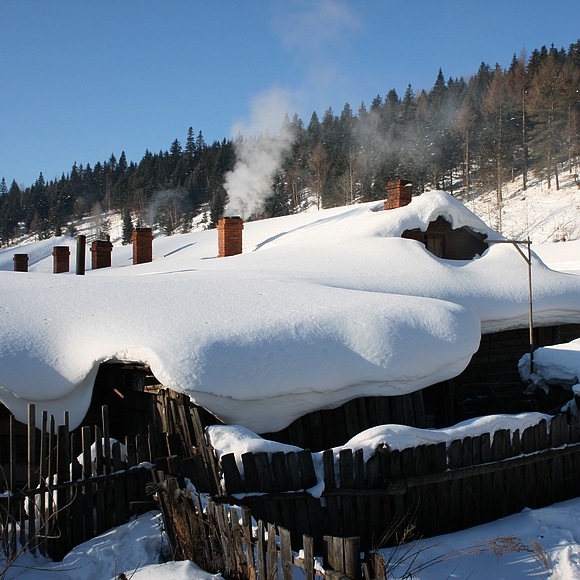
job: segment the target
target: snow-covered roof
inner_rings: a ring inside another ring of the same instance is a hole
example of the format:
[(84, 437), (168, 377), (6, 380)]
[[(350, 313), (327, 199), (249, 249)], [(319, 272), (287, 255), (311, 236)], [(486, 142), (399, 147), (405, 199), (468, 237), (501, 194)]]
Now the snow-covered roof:
[[(217, 231), (211, 230), (154, 239), (154, 262), (132, 266), (132, 247), (114, 247), (112, 268), (87, 271), (85, 276), (52, 273), (52, 247), (70, 244), (74, 266), (76, 239), (60, 238), (0, 252), (0, 400), (23, 420), (29, 401), (57, 416), (68, 409), (73, 426), (84, 418), (98, 367), (104, 361), (137, 361), (148, 365), (164, 386), (184, 392), (225, 421), (243, 425), (257, 432), (277, 431), (305, 412), (340, 404), (355, 397), (403, 394), (458, 375), (479, 346), (480, 334), (528, 325), (528, 291), (527, 264), (510, 244), (495, 244), (480, 257), (470, 261), (453, 261), (436, 258), (418, 242), (399, 237), (407, 229), (423, 228), (442, 214), (455, 228), (466, 226), (493, 239), (502, 238), (454, 198), (444, 192), (430, 192), (414, 198), (408, 207), (386, 211), (376, 202), (245, 223), (243, 254), (217, 259)], [(533, 265), (534, 318), (538, 324), (580, 322), (580, 276), (552, 271), (534, 256)], [(27, 251), (30, 257), (29, 273), (12, 272), (12, 254)]]

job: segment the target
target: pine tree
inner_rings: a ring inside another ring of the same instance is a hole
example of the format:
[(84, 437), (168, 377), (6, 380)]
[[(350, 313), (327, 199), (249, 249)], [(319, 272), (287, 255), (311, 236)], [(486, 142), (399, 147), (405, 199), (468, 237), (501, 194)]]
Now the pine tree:
[(130, 210), (126, 209), (123, 214), (122, 239), (122, 245), (127, 245), (132, 243), (133, 224), (132, 222)]
[(185, 153), (190, 161), (193, 159), (195, 153), (196, 147), (194, 132), (192, 127), (189, 127), (187, 134), (186, 144), (185, 149)]

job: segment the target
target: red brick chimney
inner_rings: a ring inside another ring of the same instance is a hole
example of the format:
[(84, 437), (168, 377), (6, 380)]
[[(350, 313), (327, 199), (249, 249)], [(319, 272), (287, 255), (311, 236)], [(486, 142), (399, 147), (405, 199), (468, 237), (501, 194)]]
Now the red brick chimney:
[(135, 228), (132, 233), (133, 255), (133, 264), (138, 264), (152, 262), (153, 258), (152, 246), (153, 244), (153, 233), (151, 228)]
[(91, 252), (91, 256), (92, 270), (111, 266), (111, 262), (113, 246), (111, 242), (106, 240), (93, 240), (90, 250)]
[(53, 249), (53, 273), (62, 273), (69, 272), (70, 268), (70, 248), (67, 246), (54, 246)]
[(242, 218), (237, 216), (223, 218), (219, 220), (217, 225), (218, 235), (218, 257), (224, 257), (236, 255), (242, 253), (242, 231), (244, 226)]
[(13, 258), (14, 264), (14, 271), (21, 272), (28, 272), (28, 261), (29, 259), (28, 254), (14, 254)]
[(401, 179), (389, 182), (386, 187), (387, 197), (384, 203), (384, 210), (399, 208), (408, 205), (411, 201), (413, 193), (413, 187), (411, 182)]

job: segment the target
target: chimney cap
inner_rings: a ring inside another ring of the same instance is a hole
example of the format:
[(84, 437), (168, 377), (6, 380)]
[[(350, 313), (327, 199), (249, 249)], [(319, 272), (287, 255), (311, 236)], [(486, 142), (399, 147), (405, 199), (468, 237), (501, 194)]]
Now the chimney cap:
[(388, 181), (386, 188), (399, 187), (413, 187), (413, 183), (412, 181), (400, 178), (399, 178)]
[(221, 218), (220, 219), (219, 221), (225, 220), (238, 221), (243, 221), (241, 217), (242, 216), (225, 216)]

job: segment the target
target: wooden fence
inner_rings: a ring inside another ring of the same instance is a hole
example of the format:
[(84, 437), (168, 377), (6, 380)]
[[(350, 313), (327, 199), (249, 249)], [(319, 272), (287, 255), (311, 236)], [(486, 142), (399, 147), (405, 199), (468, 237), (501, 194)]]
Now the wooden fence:
[[(365, 462), (362, 450), (310, 452), (243, 454), (243, 476), (232, 454), (218, 459), (206, 440), (201, 413), (186, 396), (164, 392), (152, 400), (159, 410), (146, 435), (125, 438), (124, 442), (113, 441), (109, 434), (107, 407), (103, 407), (101, 424), (70, 431), (66, 423), (56, 428), (54, 418), (42, 415), (41, 425), (36, 425), (34, 408), (30, 406), (24, 457), (19, 456), (15, 437), (10, 437), (8, 469), (0, 500), (0, 522), (3, 548), (10, 557), (24, 547), (59, 559), (75, 545), (126, 521), (138, 501), (147, 503), (146, 485), (151, 481), (151, 469), (134, 469), (145, 462), (168, 475), (177, 475), (181, 490), (187, 477), (201, 494), (210, 494), (215, 504), (231, 504), (250, 509), (255, 518), (288, 531), (275, 533), (297, 551), (311, 541), (315, 553), (322, 554), (328, 546), (325, 537), (342, 538), (357, 537), (361, 551), (398, 543), (400, 537), (431, 536), (462, 529), (509, 515), (527, 507), (536, 508), (580, 495), (580, 426), (575, 415), (559, 415), (520, 432), (503, 430), (445, 443), (423, 445), (399, 451), (382, 446)], [(323, 473), (324, 487), (320, 498), (306, 491), (318, 483), (316, 473)], [(27, 483), (16, 487), (17, 471), (24, 464)], [(10, 432), (15, 433), (16, 422), (10, 419)]]
[[(10, 432), (9, 457), (2, 460), (7, 465), (0, 502), (1, 546), (9, 562), (22, 550), (46, 554), (58, 561), (75, 546), (100, 534), (114, 526), (125, 523), (140, 501), (155, 507), (146, 495), (146, 485), (151, 479), (150, 470), (155, 452), (154, 439), (147, 436), (129, 437), (122, 443), (109, 438), (108, 407), (102, 407), (102, 421), (100, 425), (86, 426), (70, 433), (66, 414), (64, 424), (56, 427), (54, 417), (43, 413), (41, 423), (37, 427), (34, 405), (29, 405), (28, 426), (17, 423), (11, 415), (9, 420)], [(24, 468), (28, 479), (24, 485), (17, 484), (17, 471)], [(25, 427), (27, 431), (26, 446), (21, 446), (16, 433)]]
[(363, 569), (365, 578), (380, 578), (385, 576), (381, 572), (382, 561), (379, 554), (366, 554), (361, 558), (359, 537), (341, 538), (325, 536), (323, 540), (322, 562), (315, 560), (315, 546), (313, 538), (307, 535), (302, 535), (300, 555), (293, 553), (291, 533), (285, 528), (259, 520), (254, 529), (251, 511), (246, 507), (237, 507), (216, 502), (208, 497), (203, 500), (198, 493), (183, 492), (177, 478), (154, 471), (156, 497), (160, 505), (174, 558), (178, 560), (188, 559), (193, 561), (206, 571), (223, 575), (226, 579), (271, 580), (294, 580), (294, 567), (301, 568), (306, 580), (313, 580), (315, 576), (326, 579), (348, 578), (358, 580), (362, 577)]
[(320, 540), (323, 535), (343, 537), (360, 536), (362, 548), (393, 545), (412, 528), (416, 536), (433, 536), (488, 522), (520, 511), (525, 507), (536, 508), (580, 496), (580, 427), (575, 416), (560, 415), (519, 432), (503, 430), (445, 443), (417, 446), (399, 451), (382, 447), (365, 463), (362, 450), (342, 449), (337, 457), (331, 449), (322, 453), (324, 488), (320, 499), (305, 491), (316, 483), (313, 454), (308, 451), (297, 453), (249, 453), (242, 456), (244, 475), (240, 474), (233, 455), (222, 456), (219, 466), (223, 479), (222, 491), (231, 503), (248, 506), (257, 518), (284, 526), (297, 539), (304, 534), (315, 536), (317, 549), (321, 549)]
[[(144, 426), (144, 432), (118, 441), (110, 436), (108, 405), (101, 406), (98, 424), (81, 426), (71, 432), (66, 412), (63, 425), (57, 425), (54, 417), (42, 412), (40, 425), (36, 424), (36, 407), (30, 404), (27, 424), (18, 423), (11, 414), (0, 422), (0, 471), (5, 475), (0, 480), (0, 546), (9, 561), (24, 550), (43, 553), (58, 561), (75, 546), (127, 521), (133, 513), (158, 507), (146, 491), (153, 467), (188, 476), (209, 493), (221, 495), (214, 451), (206, 445), (202, 420), (206, 424), (215, 421), (205, 411), (194, 406), (186, 395), (163, 390), (145, 395), (140, 404), (152, 408), (150, 424)], [(195, 444), (199, 441), (203, 443), (199, 449)], [(90, 414), (95, 419), (95, 408)]]

